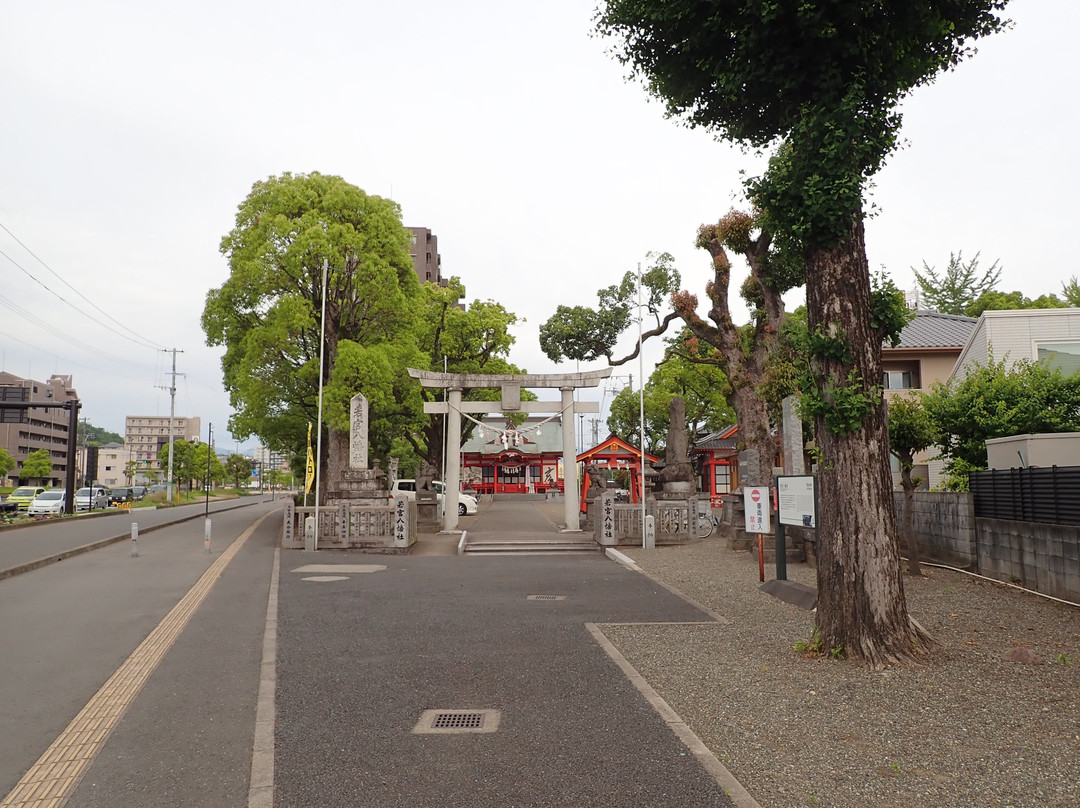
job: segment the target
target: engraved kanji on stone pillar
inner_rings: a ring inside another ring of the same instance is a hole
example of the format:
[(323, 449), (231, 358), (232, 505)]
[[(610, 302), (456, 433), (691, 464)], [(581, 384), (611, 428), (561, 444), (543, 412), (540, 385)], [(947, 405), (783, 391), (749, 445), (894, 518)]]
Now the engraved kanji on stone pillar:
[(350, 401), (350, 430), (349, 453), (349, 466), (353, 469), (368, 469), (368, 401), (362, 393), (357, 393)]

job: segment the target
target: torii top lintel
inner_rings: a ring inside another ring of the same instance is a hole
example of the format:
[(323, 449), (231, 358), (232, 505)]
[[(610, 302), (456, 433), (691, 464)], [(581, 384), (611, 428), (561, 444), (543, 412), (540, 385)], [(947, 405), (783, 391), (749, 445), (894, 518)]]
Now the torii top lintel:
[(480, 374), (448, 373), (407, 368), (410, 377), (419, 380), (423, 387), (471, 389), (478, 388), (501, 388), (505, 386), (516, 386), (520, 388), (556, 388), (561, 389), (572, 388), (595, 387), (611, 375), (612, 368), (583, 372), (559, 374)]

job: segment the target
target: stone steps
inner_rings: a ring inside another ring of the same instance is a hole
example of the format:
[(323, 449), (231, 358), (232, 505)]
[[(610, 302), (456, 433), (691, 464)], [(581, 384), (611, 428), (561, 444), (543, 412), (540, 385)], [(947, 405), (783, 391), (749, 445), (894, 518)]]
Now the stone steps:
[(502, 554), (595, 553), (602, 549), (592, 540), (575, 539), (571, 540), (557, 538), (507, 541), (491, 540), (472, 541), (467, 538), (464, 550), (466, 554)]

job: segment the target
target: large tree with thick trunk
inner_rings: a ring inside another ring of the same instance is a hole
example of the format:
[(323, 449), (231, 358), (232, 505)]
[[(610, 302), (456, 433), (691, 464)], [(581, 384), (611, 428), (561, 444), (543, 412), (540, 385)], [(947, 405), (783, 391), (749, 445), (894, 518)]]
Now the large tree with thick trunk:
[(778, 228), (802, 243), (806, 262), (811, 384), (802, 392), (807, 411), (814, 416), (819, 449), (818, 626), (824, 647), (842, 647), (847, 656), (873, 666), (912, 659), (921, 638), (907, 616), (887, 462), (888, 444), (881, 384), (880, 344), (899, 326), (891, 308), (872, 295), (864, 243), (863, 204), (866, 185), (896, 147), (900, 120), (897, 105), (912, 90), (954, 66), (971, 52), (970, 42), (1003, 28), (1002, 0), (611, 0), (597, 14), (597, 31), (616, 40), (617, 56), (676, 119), (746, 145), (779, 148), (764, 175), (747, 181), (748, 194)]

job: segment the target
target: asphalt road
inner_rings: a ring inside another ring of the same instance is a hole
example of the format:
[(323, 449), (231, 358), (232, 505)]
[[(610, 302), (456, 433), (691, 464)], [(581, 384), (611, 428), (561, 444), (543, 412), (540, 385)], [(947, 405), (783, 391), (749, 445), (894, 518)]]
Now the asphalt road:
[[(252, 768), (267, 765), (266, 749), (254, 752), (260, 678), (276, 677), (272, 739), (273, 806), (341, 806), (605, 806), (731, 806), (724, 791), (610, 657), (590, 626), (610, 622), (703, 622), (711, 619), (680, 597), (600, 555), (465, 557), (384, 556), (340, 551), (278, 551), (280, 503), (260, 503), (213, 516), (213, 553), (204, 553), (202, 518), (142, 535), (137, 558), (125, 541), (0, 581), (0, 683), (0, 806), (30, 804), (3, 799), (81, 711), (100, 697), (114, 671), (124, 671), (195, 593), (203, 593), (139, 685), (111, 731), (95, 742), (88, 767), (71, 780), (70, 807), (250, 806)], [(422, 735), (412, 732), (426, 710), (499, 711), (497, 732)], [(263, 659), (263, 636), (277, 638), (268, 662)]]

